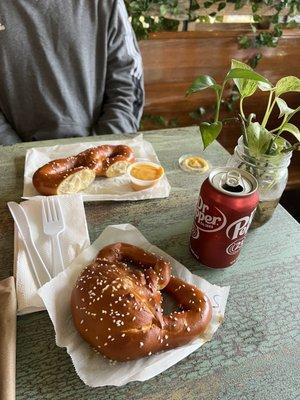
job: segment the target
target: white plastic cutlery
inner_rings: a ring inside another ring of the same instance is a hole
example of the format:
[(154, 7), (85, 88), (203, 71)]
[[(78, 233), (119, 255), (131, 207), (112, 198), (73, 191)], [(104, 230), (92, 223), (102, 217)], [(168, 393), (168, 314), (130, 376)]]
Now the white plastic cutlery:
[(37, 287), (40, 287), (50, 280), (52, 278), (39, 254), (35, 245), (32, 239), (29, 222), (25, 213), (22, 207), (18, 204), (14, 202), (8, 202), (8, 206), (11, 213), (17, 226), (19, 232), (22, 237), (25, 246), (32, 268), (32, 273), (34, 278), (36, 282)]
[(65, 224), (60, 204), (58, 199), (55, 195), (50, 197), (44, 197), (42, 200), (42, 216), (44, 233), (50, 236), (52, 244), (52, 273), (55, 277), (59, 272), (63, 271), (64, 266), (59, 238), (59, 234), (65, 229)]

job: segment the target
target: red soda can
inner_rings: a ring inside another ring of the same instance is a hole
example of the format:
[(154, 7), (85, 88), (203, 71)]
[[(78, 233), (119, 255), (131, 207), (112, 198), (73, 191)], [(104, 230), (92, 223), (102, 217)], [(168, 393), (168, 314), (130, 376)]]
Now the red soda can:
[(190, 239), (190, 250), (193, 256), (202, 264), (208, 267), (215, 268), (223, 268), (231, 266), (237, 259), (241, 249), (259, 200), (257, 188), (258, 184), (256, 180), (251, 174), (246, 171), (229, 167), (215, 168), (203, 183), (200, 191), (199, 200), (196, 209), (196, 213)]

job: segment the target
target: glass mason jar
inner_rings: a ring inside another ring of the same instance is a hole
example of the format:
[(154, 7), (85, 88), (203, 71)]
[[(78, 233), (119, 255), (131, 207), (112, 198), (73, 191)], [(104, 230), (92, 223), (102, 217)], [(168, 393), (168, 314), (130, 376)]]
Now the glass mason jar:
[(249, 155), (249, 150), (244, 144), (242, 135), (239, 139), (233, 155), (228, 159), (227, 166), (244, 169), (254, 175), (258, 182), (259, 202), (252, 223), (251, 227), (255, 228), (260, 226), (267, 222), (272, 216), (275, 209), (286, 186), (288, 175), (288, 167), (290, 163), (292, 152), (283, 153), (279, 155), (261, 155), (258, 157), (253, 157)]

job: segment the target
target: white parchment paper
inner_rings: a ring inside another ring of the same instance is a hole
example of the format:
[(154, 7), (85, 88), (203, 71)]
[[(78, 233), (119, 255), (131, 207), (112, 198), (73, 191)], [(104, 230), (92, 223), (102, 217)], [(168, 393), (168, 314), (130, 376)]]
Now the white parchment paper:
[[(120, 386), (132, 381), (144, 381), (157, 375), (186, 357), (205, 343), (210, 340), (224, 319), (225, 307), (230, 287), (221, 287), (211, 284), (202, 278), (192, 274), (188, 269), (157, 247), (150, 244), (140, 232), (133, 226), (129, 224), (108, 226), (93, 244), (82, 252), (71, 264), (68, 268), (42, 287), (38, 293), (42, 298), (54, 326), (56, 337), (56, 344), (60, 347), (65, 347), (71, 358), (77, 373), (84, 383), (92, 387), (111, 385)], [(71, 292), (82, 269), (94, 259), (100, 249), (107, 245), (119, 241), (126, 242), (161, 255), (172, 263), (173, 274), (198, 287), (208, 295), (213, 305), (213, 315), (211, 323), (204, 335), (184, 346), (135, 361), (113, 363), (93, 351), (77, 332), (73, 324), (70, 306), (70, 300)]]
[[(23, 198), (29, 198), (35, 196), (40, 196), (32, 184), (32, 177), (35, 171), (40, 167), (54, 159), (63, 158), (77, 154), (89, 148), (105, 144), (111, 144), (113, 145), (122, 144), (130, 146), (133, 150), (137, 161), (149, 161), (160, 164), (158, 158), (152, 145), (143, 139), (143, 135), (139, 135), (129, 139), (68, 144), (48, 147), (32, 148), (26, 151), (24, 175)], [(132, 188), (130, 184), (130, 179), (128, 175), (112, 178), (99, 177), (82, 193), (84, 201), (99, 201), (112, 200), (116, 201), (133, 200), (139, 200), (168, 197), (171, 188), (165, 175), (154, 187), (136, 192)]]

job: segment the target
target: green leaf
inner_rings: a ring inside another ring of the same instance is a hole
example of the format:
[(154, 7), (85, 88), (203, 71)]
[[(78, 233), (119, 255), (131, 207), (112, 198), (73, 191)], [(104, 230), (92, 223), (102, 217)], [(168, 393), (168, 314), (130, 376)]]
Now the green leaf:
[(193, 93), (194, 93), (210, 88), (216, 91), (218, 96), (221, 90), (221, 86), (217, 84), (215, 80), (211, 77), (207, 75), (202, 75), (198, 77), (197, 77), (192, 84), (188, 89), (186, 93), (186, 97), (187, 96)]
[(130, 11), (137, 12), (141, 12), (142, 10), (140, 5), (139, 2), (135, 1), (134, 1), (129, 4), (130, 8)]
[(168, 7), (166, 5), (162, 4), (160, 7), (160, 13), (163, 17), (168, 11)]
[(246, 49), (250, 47), (251, 47), (252, 43), (252, 41), (248, 36), (244, 35), (243, 36), (239, 36), (238, 38), (238, 42), (240, 47)]
[(159, 7), (160, 13), (162, 16), (166, 15), (169, 10), (168, 6), (164, 4), (163, 4)]
[(277, 99), (276, 97), (276, 102), (278, 106), (280, 111), (279, 118), (283, 117), (284, 115), (288, 115), (294, 113), (295, 110), (290, 108), (284, 100), (278, 97)]
[(208, 8), (214, 3), (211, 1), (205, 1), (204, 3), (204, 7), (207, 8)]
[(252, 70), (250, 70), (239, 68), (232, 68), (227, 74), (225, 78), (225, 80), (240, 78), (243, 79), (248, 79), (263, 82), (270, 84), (270, 82), (265, 78), (261, 75)]
[(275, 87), (275, 96), (279, 96), (284, 93), (296, 91), (294, 92), (300, 92), (300, 79), (294, 76), (288, 76), (280, 79), (277, 83)]
[(275, 25), (274, 28), (274, 36), (277, 37), (281, 37), (283, 32), (282, 31), (278, 25)]
[(298, 128), (298, 127), (291, 123), (285, 123), (281, 129), (281, 131), (287, 131), (293, 134), (300, 143), (300, 132)]
[(273, 137), (273, 140), (271, 146), (268, 150), (268, 155), (273, 155), (275, 156), (283, 152), (287, 147), (287, 143), (285, 139), (279, 136), (277, 137)]
[[(256, 91), (258, 85), (257, 81), (242, 79), (240, 79), (236, 78), (238, 79), (233, 79), (235, 84), (237, 87), (240, 93), (243, 98), (250, 96)], [(231, 65), (231, 69), (236, 69), (236, 68), (248, 70), (253, 71), (251, 67), (244, 63), (240, 61), (233, 59), (232, 58)]]
[(258, 86), (261, 91), (269, 91), (274, 90), (274, 89), (270, 83), (260, 82), (258, 82)]
[(235, 0), (234, 2), (235, 6), (235, 10), (239, 10), (240, 9), (246, 5), (247, 1), (248, 0)]
[(270, 143), (273, 139), (273, 135), (266, 129), (261, 126), (258, 122), (251, 122), (246, 129), (247, 135), (247, 141), (250, 154), (253, 157), (258, 157), (262, 154), (265, 154), (269, 147)]
[(220, 2), (218, 5), (218, 11), (220, 11), (226, 7), (226, 2)]
[(208, 145), (209, 145), (217, 138), (220, 133), (222, 129), (222, 122), (218, 121), (217, 122), (209, 123), (205, 122), (201, 123), (199, 127), (204, 147), (205, 150)]
[[(262, 54), (261, 53), (257, 53), (248, 60), (248, 63), (252, 69), (255, 69), (257, 66), (262, 57)], [(254, 25), (253, 24), (252, 29), (254, 32), (255, 33), (254, 29), (256, 29)]]
[(253, 14), (253, 18), (254, 22), (259, 23), (257, 22), (261, 22), (262, 18), (261, 16), (257, 14)]

